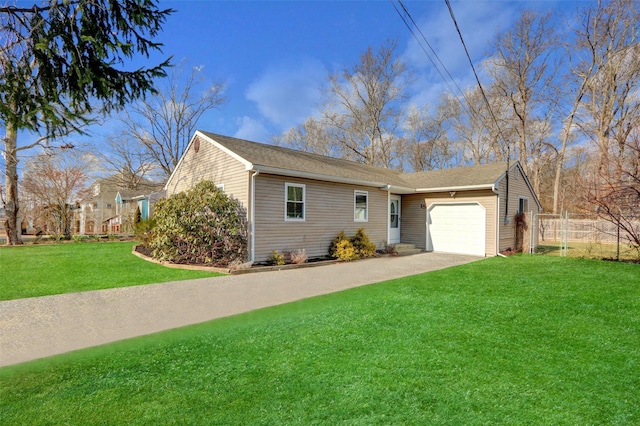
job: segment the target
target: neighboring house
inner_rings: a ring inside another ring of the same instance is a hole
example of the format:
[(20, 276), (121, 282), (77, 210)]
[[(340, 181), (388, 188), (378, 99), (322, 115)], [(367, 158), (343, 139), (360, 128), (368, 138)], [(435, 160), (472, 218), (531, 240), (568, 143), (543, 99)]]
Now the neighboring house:
[(81, 234), (103, 234), (127, 232), (131, 232), (132, 225), (136, 207), (140, 207), (143, 219), (148, 219), (152, 213), (153, 204), (160, 198), (164, 197), (163, 184), (143, 180), (137, 184), (135, 189), (127, 188), (122, 174), (118, 174), (97, 180), (91, 185), (91, 195), (81, 203), (76, 216), (75, 232)]
[(541, 205), (519, 163), (505, 163), (405, 174), (401, 172), (205, 132), (197, 131), (164, 188), (168, 196), (191, 188), (202, 179), (211, 180), (246, 208), (250, 234), (249, 261), (261, 262), (267, 260), (273, 250), (305, 249), (310, 258), (327, 255), (331, 240), (341, 230), (352, 236), (358, 228), (364, 227), (371, 240), (380, 248), (400, 243), (410, 243), (423, 250), (491, 256), (508, 249), (516, 249), (516, 214), (520, 212), (540, 212)]
[(141, 214), (141, 220), (148, 220), (153, 214), (153, 207), (158, 200), (165, 197), (166, 193), (164, 190), (158, 190), (163, 185), (155, 185), (148, 187), (141, 188), (149, 191), (154, 190), (154, 192), (147, 193), (143, 193), (139, 190), (123, 189), (118, 191), (115, 198), (116, 204), (116, 215), (110, 221), (110, 225), (113, 232), (117, 233), (125, 231), (128, 225), (132, 225), (136, 209), (139, 209)]

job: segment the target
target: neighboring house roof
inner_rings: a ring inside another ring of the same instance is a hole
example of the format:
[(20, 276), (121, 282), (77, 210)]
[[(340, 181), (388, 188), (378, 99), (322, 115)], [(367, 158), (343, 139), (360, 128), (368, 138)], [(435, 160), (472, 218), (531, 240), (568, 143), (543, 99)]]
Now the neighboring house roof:
[[(536, 203), (541, 206), (531, 185), (518, 162), (503, 162), (481, 165), (405, 174), (399, 171), (357, 163), (352, 161), (250, 141), (197, 130), (187, 150), (200, 136), (245, 165), (247, 170), (336, 182), (356, 183), (382, 187), (386, 186), (399, 194), (461, 190), (488, 189), (494, 190), (509, 169), (519, 168), (535, 198)], [(174, 176), (173, 173), (165, 186), (166, 189)], [(174, 171), (179, 170), (181, 159)]]
[[(103, 178), (99, 178), (91, 184), (93, 186), (100, 185), (100, 193), (102, 197), (108, 199), (112, 197), (115, 199), (119, 193), (122, 200), (123, 199), (131, 199), (138, 196), (145, 196), (162, 190), (164, 185), (165, 184), (150, 181), (143, 179), (137, 185), (136, 189), (123, 188), (125, 180), (122, 176), (122, 174), (116, 174)], [(92, 193), (86, 200), (93, 200), (96, 196), (96, 195)]]

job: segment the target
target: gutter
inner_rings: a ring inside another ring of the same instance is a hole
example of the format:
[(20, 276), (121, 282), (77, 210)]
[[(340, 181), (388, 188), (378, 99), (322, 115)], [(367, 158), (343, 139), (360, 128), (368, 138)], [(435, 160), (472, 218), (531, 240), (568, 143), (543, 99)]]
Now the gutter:
[(434, 188), (418, 188), (414, 191), (418, 193), (447, 192), (452, 191), (476, 190), (481, 189), (491, 189), (492, 191), (497, 193), (495, 188), (495, 184), (481, 184), (477, 185), (473, 185), (459, 186), (455, 187), (451, 186)]

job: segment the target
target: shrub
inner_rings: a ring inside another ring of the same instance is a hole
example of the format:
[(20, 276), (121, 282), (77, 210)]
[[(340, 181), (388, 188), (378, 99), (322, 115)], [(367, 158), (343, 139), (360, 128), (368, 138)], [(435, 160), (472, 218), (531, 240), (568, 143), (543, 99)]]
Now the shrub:
[(268, 263), (272, 265), (284, 265), (285, 261), (284, 254), (281, 253), (276, 250), (271, 251), (271, 255), (267, 260)]
[(153, 238), (155, 225), (155, 219), (151, 218), (152, 219), (142, 220), (137, 223), (134, 228), (134, 236), (135, 240), (140, 241), (144, 245), (148, 246)]
[(356, 253), (359, 258), (370, 257), (374, 255), (376, 249), (376, 245), (370, 241), (369, 237), (365, 232), (364, 228), (359, 228), (356, 233), (351, 239), (354, 248)]
[(302, 264), (307, 262), (308, 258), (307, 254), (305, 249), (300, 249), (298, 250), (294, 250), (290, 252), (289, 251), (290, 262), (293, 264)]
[(332, 241), (329, 252), (330, 256), (339, 259), (348, 261), (371, 256), (375, 253), (376, 245), (370, 241), (369, 237), (365, 232), (364, 228), (360, 228), (353, 237), (348, 237), (344, 231), (340, 231)]
[(342, 241), (346, 240), (348, 241), (349, 239), (345, 233), (343, 229), (335, 236), (331, 242), (331, 244), (329, 250), (329, 254), (331, 257), (338, 258), (337, 253), (336, 255), (338, 244)]
[(358, 255), (352, 243), (348, 239), (344, 239), (339, 241), (336, 245), (335, 249), (334, 256), (335, 257), (342, 260), (347, 261), (358, 259)]
[(201, 181), (191, 190), (175, 194), (168, 198), (161, 200), (156, 204), (154, 217), (156, 222), (149, 245), (153, 252), (153, 257), (159, 260), (167, 260), (175, 263), (202, 264), (217, 266), (226, 266), (235, 261), (245, 261), (247, 253), (247, 234), (246, 211), (238, 201), (230, 198), (210, 181)]
[(137, 206), (135, 211), (133, 220), (134, 226), (134, 230), (142, 220), (141, 210), (140, 210), (139, 206)]

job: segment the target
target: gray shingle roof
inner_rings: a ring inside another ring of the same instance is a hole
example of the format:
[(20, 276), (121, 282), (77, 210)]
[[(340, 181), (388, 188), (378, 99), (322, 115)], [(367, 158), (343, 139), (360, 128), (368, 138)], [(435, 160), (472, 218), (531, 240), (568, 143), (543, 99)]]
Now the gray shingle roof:
[(256, 166), (265, 166), (285, 170), (357, 180), (374, 183), (388, 184), (400, 186), (408, 186), (402, 178), (402, 173), (398, 171), (366, 165), (342, 159), (334, 158), (272, 145), (258, 143), (206, 132), (200, 132), (241, 157)]
[(485, 185), (489, 186), (493, 185), (506, 172), (508, 165), (505, 161), (496, 163), (431, 171), (411, 173), (403, 176), (404, 180), (411, 186), (417, 189), (430, 189), (460, 187)]
[(433, 171), (404, 174), (399, 171), (361, 164), (346, 160), (265, 144), (254, 142), (207, 132), (199, 131), (204, 135), (254, 165), (295, 172), (299, 172), (321, 176), (334, 177), (377, 184), (388, 184), (409, 189), (421, 189), (426, 190), (440, 188), (449, 188), (471, 186), (491, 186), (506, 172), (507, 166), (506, 162)]

